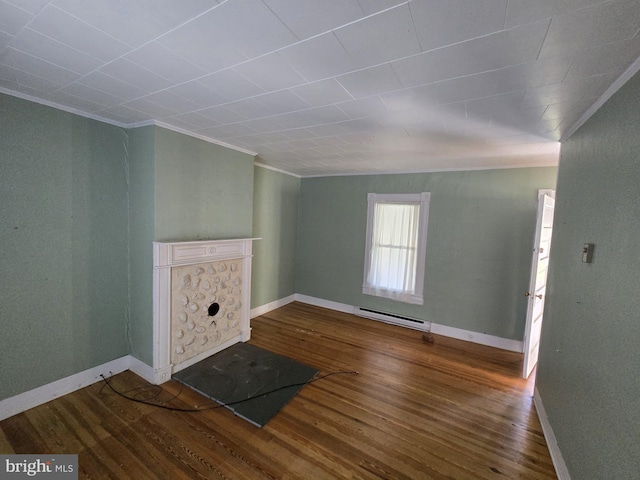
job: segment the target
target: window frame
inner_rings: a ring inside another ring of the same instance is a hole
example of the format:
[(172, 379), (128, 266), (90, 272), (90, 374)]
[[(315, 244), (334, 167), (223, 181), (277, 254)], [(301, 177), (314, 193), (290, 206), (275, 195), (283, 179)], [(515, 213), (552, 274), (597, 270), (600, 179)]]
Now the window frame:
[[(424, 305), (424, 281), (426, 266), (426, 256), (429, 210), (430, 202), (430, 191), (420, 193), (386, 194), (367, 193), (367, 214), (365, 258), (363, 285), (363, 294), (392, 299), (406, 303)], [(375, 207), (376, 203), (420, 204), (416, 262), (415, 286), (412, 292), (398, 292), (373, 286), (368, 283), (369, 273), (371, 266)]]

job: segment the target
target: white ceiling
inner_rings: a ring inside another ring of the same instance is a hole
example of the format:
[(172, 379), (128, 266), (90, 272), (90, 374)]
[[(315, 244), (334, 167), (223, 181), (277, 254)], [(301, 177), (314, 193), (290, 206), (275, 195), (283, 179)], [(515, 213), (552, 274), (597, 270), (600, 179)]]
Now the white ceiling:
[(636, 0), (219, 0), (0, 0), (0, 91), (32, 99), (125, 127), (154, 123), (259, 154), (257, 162), (303, 176), (333, 174), (488, 168), (556, 164), (559, 142), (640, 56), (640, 3)]

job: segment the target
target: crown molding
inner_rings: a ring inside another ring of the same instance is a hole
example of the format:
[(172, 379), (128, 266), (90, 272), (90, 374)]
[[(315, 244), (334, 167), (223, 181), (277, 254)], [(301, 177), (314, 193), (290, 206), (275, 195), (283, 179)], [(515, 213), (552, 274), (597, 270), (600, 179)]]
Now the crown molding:
[(1, 87), (0, 88), (0, 93), (15, 97), (52, 108), (76, 115), (112, 125), (122, 128), (131, 128), (126, 124), (122, 123), (80, 110), (53, 102), (37, 97)]
[(130, 129), (152, 125), (158, 126), (170, 130), (230, 149), (256, 157), (259, 153), (217, 140), (167, 124), (163, 122), (155, 120), (148, 120), (126, 124), (119, 122), (63, 105), (30, 95), (1, 87), (0, 88), (0, 93), (15, 97), (69, 113), (126, 129)]
[(147, 125), (135, 124), (135, 126), (130, 126), (127, 128), (135, 128), (139, 126), (153, 125), (157, 126), (198, 139), (243, 153), (256, 157), (258, 153), (244, 148), (210, 138), (203, 135), (188, 131), (165, 123), (160, 121), (153, 120), (146, 122), (141, 122)]
[(267, 165), (258, 162), (254, 162), (254, 166), (270, 170), (284, 174), (294, 177), (298, 178), (302, 178), (300, 175), (284, 170)]
[(565, 141), (569, 138), (593, 115), (629, 80), (640, 70), (640, 57), (638, 57), (607, 89), (562, 136), (560, 140), (561, 143)]

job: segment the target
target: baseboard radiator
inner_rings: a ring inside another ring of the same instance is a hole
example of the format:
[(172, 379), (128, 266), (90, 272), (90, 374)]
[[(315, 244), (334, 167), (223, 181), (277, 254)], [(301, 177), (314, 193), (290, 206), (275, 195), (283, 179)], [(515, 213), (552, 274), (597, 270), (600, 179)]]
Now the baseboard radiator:
[(409, 328), (417, 330), (429, 332), (431, 329), (431, 322), (404, 316), (378, 311), (361, 307), (356, 307), (354, 313), (358, 316), (376, 320)]

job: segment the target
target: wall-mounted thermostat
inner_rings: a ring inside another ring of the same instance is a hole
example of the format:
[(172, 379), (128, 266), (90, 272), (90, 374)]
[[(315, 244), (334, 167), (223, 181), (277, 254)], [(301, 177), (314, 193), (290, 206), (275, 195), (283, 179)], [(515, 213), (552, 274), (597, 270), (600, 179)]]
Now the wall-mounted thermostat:
[(582, 262), (587, 263), (592, 263), (594, 248), (594, 244), (590, 243), (586, 243), (583, 245), (582, 256)]

